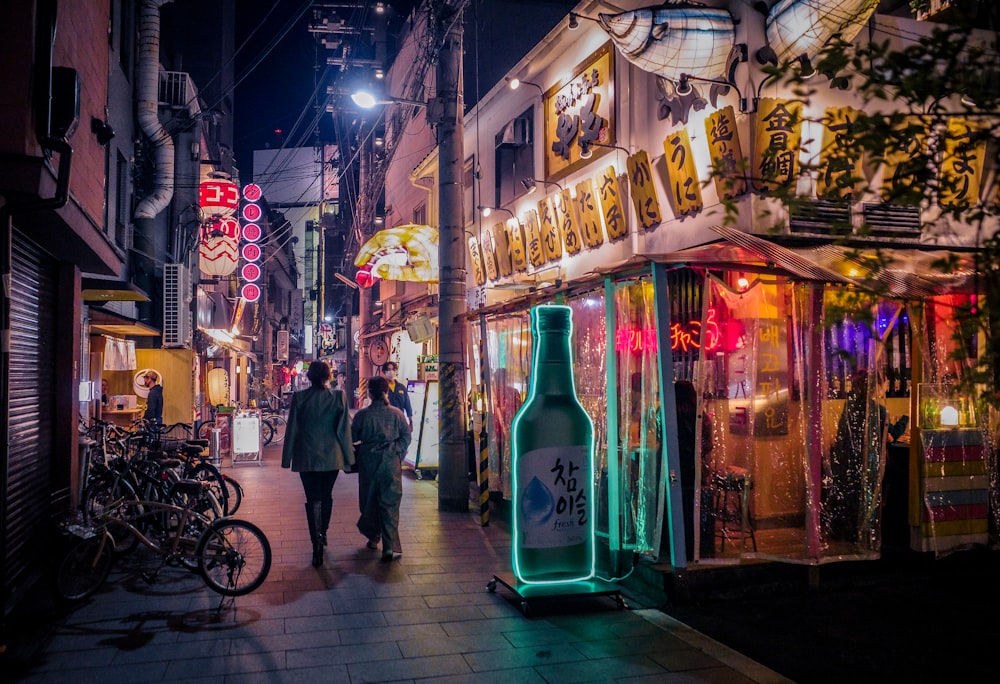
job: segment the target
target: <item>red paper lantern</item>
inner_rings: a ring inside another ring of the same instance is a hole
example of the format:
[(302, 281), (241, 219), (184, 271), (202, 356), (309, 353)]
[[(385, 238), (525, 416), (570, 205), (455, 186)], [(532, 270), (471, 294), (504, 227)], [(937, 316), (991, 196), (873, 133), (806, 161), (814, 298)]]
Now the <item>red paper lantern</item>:
[(234, 182), (223, 179), (212, 179), (201, 183), (199, 187), (199, 205), (204, 217), (216, 216), (225, 217), (235, 213), (239, 205), (239, 188)]

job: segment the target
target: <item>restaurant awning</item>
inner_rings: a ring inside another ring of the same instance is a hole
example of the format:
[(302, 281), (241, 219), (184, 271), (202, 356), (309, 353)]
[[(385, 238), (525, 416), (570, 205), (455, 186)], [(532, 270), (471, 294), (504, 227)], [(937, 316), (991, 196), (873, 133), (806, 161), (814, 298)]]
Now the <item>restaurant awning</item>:
[(100, 307), (92, 307), (89, 309), (90, 329), (91, 334), (102, 334), (119, 337), (160, 337), (161, 331), (131, 318)]

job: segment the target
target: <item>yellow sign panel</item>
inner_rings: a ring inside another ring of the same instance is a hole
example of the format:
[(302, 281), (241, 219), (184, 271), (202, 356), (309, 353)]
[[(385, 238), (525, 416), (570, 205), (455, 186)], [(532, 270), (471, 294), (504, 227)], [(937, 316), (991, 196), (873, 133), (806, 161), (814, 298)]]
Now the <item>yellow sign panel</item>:
[(747, 191), (743, 152), (736, 123), (733, 106), (726, 106), (705, 118), (705, 127), (712, 164), (714, 184), (720, 199), (734, 199)]
[(896, 135), (892, 136), (893, 142), (899, 144), (898, 148), (886, 150), (881, 193), (882, 200), (890, 203), (913, 205), (918, 204), (924, 192), (924, 185), (921, 174), (926, 173), (928, 133), (926, 123), (919, 117), (914, 116), (905, 118), (895, 126)]
[(661, 212), (653, 180), (652, 167), (647, 153), (642, 149), (627, 158), (627, 167), (632, 201), (639, 223), (645, 230), (649, 230), (661, 222)]
[(571, 255), (579, 254), (582, 246), (582, 240), (575, 203), (570, 196), (570, 192), (567, 188), (555, 196), (553, 203), (556, 219), (562, 233), (567, 253)]
[(613, 144), (615, 138), (613, 97), (615, 51), (611, 44), (607, 43), (589, 56), (573, 70), (573, 77), (563, 85), (546, 93), (543, 98), (544, 124), (545, 178), (554, 180), (563, 177), (585, 162), (580, 153), (594, 150), (589, 144), (596, 141)]
[(859, 112), (851, 107), (830, 107), (825, 112), (819, 173), (817, 179), (817, 196), (835, 200), (852, 198), (857, 194), (862, 177), (862, 156), (855, 143), (853, 135), (853, 127)]
[(506, 277), (512, 275), (512, 268), (509, 241), (507, 227), (504, 223), (498, 223), (493, 226), (492, 231), (498, 270), (501, 276)]
[(512, 219), (507, 222), (509, 240), (510, 252), (513, 270), (518, 271), (525, 271), (527, 268), (527, 251), (525, 237), (523, 228), (519, 220)]
[(492, 234), (487, 230), (481, 234), (481, 245), (487, 278), (494, 281), (499, 277), (499, 274), (494, 244)]
[(628, 232), (627, 219), (621, 195), (618, 177), (614, 166), (609, 165), (597, 181), (597, 195), (600, 201), (601, 211), (607, 230), (609, 240), (613, 241), (625, 237)]
[(525, 234), (527, 245), (527, 252), (530, 263), (535, 267), (543, 266), (546, 261), (538, 219), (537, 212), (533, 210), (529, 210), (527, 216), (527, 220), (525, 224)]
[(546, 262), (557, 260), (562, 257), (562, 242), (559, 225), (553, 201), (549, 198), (544, 198), (538, 202), (539, 230)]
[(939, 203), (942, 207), (955, 208), (965, 208), (977, 204), (979, 200), (979, 188), (982, 175), (986, 146), (985, 140), (978, 136), (976, 125), (968, 120), (960, 118), (950, 118), (947, 125), (941, 169)]
[(802, 102), (773, 98), (761, 98), (759, 102), (756, 138), (751, 173), (754, 189), (765, 194), (792, 183), (799, 171), (798, 159), (800, 147), (802, 120)]
[(689, 136), (686, 128), (682, 128), (666, 136), (664, 143), (665, 158), (669, 187), (668, 195), (675, 215), (684, 216), (700, 211), (704, 207)]
[(485, 275), (481, 251), (477, 238), (471, 235), (467, 241), (470, 257), (470, 262), (473, 273), (474, 280), (477, 285), (483, 285), (485, 282)]
[(592, 179), (585, 179), (576, 185), (576, 201), (580, 230), (582, 234), (584, 245), (590, 250), (604, 243), (604, 235), (602, 225), (601, 214), (594, 188), (594, 183)]

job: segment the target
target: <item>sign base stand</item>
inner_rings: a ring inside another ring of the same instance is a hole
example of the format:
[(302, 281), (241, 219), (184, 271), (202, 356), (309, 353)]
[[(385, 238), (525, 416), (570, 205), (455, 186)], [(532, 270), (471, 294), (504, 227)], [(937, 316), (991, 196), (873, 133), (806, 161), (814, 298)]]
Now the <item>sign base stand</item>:
[(580, 581), (555, 584), (526, 584), (511, 576), (496, 573), (486, 586), (490, 593), (495, 592), (498, 584), (503, 586), (520, 599), (519, 607), (524, 615), (528, 617), (530, 608), (529, 601), (538, 599), (578, 598), (596, 596), (607, 596), (612, 598), (620, 609), (628, 608), (618, 586), (611, 582), (596, 578)]

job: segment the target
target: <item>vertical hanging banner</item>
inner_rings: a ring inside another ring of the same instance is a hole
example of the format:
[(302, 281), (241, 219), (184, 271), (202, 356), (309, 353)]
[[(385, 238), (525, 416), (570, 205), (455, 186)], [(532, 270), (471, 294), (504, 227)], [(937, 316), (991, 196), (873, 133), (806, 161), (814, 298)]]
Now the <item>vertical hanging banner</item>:
[(539, 227), (543, 250), (546, 262), (550, 262), (561, 258), (563, 250), (559, 227), (552, 199), (547, 197), (538, 202)]
[(851, 107), (830, 107), (825, 110), (819, 171), (817, 179), (817, 195), (822, 198), (836, 200), (848, 199), (857, 195), (862, 176), (862, 156), (855, 147), (853, 128), (859, 112)]
[(493, 240), (494, 244), (497, 262), (497, 266), (500, 276), (505, 277), (510, 276), (512, 272), (509, 238), (506, 223), (501, 222), (494, 225), (492, 229)]
[(663, 143), (670, 191), (668, 196), (676, 216), (685, 216), (702, 210), (703, 203), (688, 132), (686, 128), (681, 128), (667, 136)]
[(594, 180), (587, 178), (576, 185), (576, 202), (580, 228), (585, 246), (590, 249), (600, 246), (604, 241), (600, 210), (594, 188)]
[(761, 98), (758, 107), (758, 118), (752, 168), (753, 187), (757, 192), (766, 193), (791, 184), (799, 172), (798, 157), (800, 148), (802, 121), (802, 102), (773, 98)]
[(527, 270), (527, 251), (523, 227), (519, 219), (512, 219), (507, 222), (511, 258), (513, 270), (521, 272)]
[(747, 184), (745, 172), (741, 167), (744, 159), (739, 133), (735, 121), (735, 114), (732, 106), (727, 106), (705, 117), (705, 126), (712, 165), (714, 184), (720, 199), (733, 199), (747, 192)]
[(486, 279), (485, 274), (482, 255), (480, 248), (479, 242), (475, 236), (468, 237), (468, 246), (470, 257), (470, 263), (472, 270), (475, 283), (480, 286), (484, 284)]
[(891, 140), (892, 148), (886, 150), (881, 189), (881, 196), (883, 201), (896, 204), (915, 204), (924, 193), (924, 185), (921, 180), (921, 175), (927, 171), (927, 155), (928, 132), (927, 123), (919, 116), (908, 116), (894, 126), (894, 133)]
[(499, 277), (495, 248), (491, 231), (487, 230), (482, 233), (480, 246), (483, 254), (483, 259), (486, 271), (486, 275), (489, 280), (494, 281)]
[(628, 228), (623, 201), (621, 197), (620, 186), (615, 167), (609, 165), (598, 179), (597, 184), (597, 195), (600, 202), (601, 212), (606, 226), (609, 241), (614, 241), (627, 236)]
[(527, 253), (532, 266), (537, 267), (544, 265), (546, 259), (542, 241), (537, 212), (534, 210), (529, 210), (527, 214), (527, 219), (525, 225), (525, 234), (527, 246)]
[(939, 203), (944, 208), (965, 208), (976, 205), (979, 200), (979, 189), (986, 150), (985, 139), (977, 138), (977, 126), (971, 121), (961, 118), (949, 118), (947, 125), (947, 130), (944, 140), (944, 150), (941, 167)]
[(567, 254), (576, 255), (581, 251), (582, 241), (575, 205), (570, 195), (570, 191), (566, 189), (557, 194), (553, 202), (553, 207), (556, 218), (556, 222), (559, 226), (562, 233)]
[(647, 153), (642, 149), (627, 158), (627, 167), (632, 201), (640, 225), (647, 231), (659, 224), (662, 218), (661, 212), (653, 180), (652, 167)]

